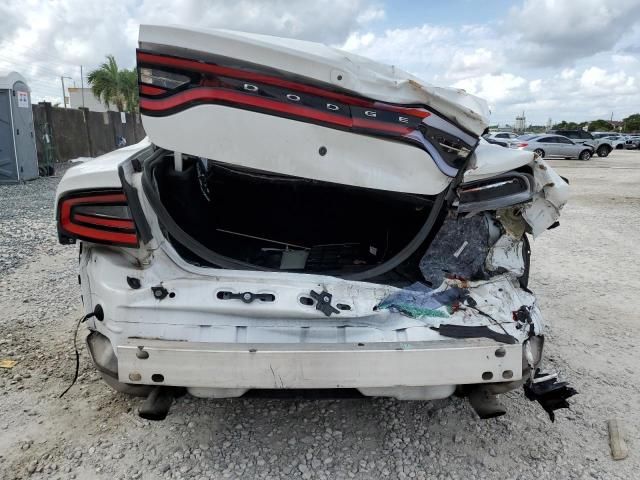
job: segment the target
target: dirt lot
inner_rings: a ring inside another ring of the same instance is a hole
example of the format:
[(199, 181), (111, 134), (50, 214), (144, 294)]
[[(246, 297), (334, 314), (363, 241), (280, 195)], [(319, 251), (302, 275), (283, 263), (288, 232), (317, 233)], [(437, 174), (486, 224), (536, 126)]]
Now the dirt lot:
[[(83, 346), (79, 383), (62, 399), (57, 398), (72, 379), (74, 364), (71, 336), (80, 313), (76, 266), (77, 248), (57, 245), (51, 208), (57, 179), (42, 179), (19, 186), (0, 186), (0, 358), (18, 361), (13, 369), (0, 369), (0, 478), (155, 479), (282, 478), (553, 479), (636, 479), (640, 465), (640, 389), (635, 378), (639, 360), (640, 316), (635, 300), (640, 289), (640, 263), (636, 249), (640, 243), (640, 151), (625, 151), (589, 161), (552, 161), (558, 172), (571, 180), (572, 198), (561, 219), (561, 226), (535, 240), (531, 288), (536, 292), (548, 322), (546, 364), (558, 369), (579, 391), (570, 411), (559, 411), (556, 423), (550, 423), (542, 409), (526, 400), (521, 391), (510, 393), (504, 401), (510, 410), (506, 416), (488, 421), (479, 421), (465, 401), (457, 398), (440, 402), (402, 402), (385, 399), (299, 400), (242, 399), (215, 401), (183, 397), (177, 401), (165, 422), (149, 423), (135, 415), (139, 400), (113, 393), (96, 375)], [(611, 418), (622, 419), (631, 456), (620, 462), (611, 461), (605, 421)]]

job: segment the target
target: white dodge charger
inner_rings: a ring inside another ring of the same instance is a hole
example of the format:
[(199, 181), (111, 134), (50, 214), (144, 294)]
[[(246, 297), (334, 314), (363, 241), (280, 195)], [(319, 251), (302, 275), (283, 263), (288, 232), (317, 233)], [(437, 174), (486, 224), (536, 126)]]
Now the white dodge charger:
[(495, 395), (520, 387), (552, 415), (575, 392), (553, 374), (542, 373), (543, 321), (533, 293), (527, 288), (530, 252), (528, 240), (555, 225), (568, 196), (568, 184), (532, 152), (505, 149), (480, 140), (487, 127), (486, 103), (464, 91), (433, 87), (401, 70), (316, 43), (222, 30), (189, 30), (175, 27), (141, 26), (137, 53), (141, 117), (149, 139), (70, 169), (59, 184), (56, 205), (59, 239), (64, 244), (79, 243), (80, 281), (91, 355), (104, 380), (117, 391), (150, 397), (144, 411), (151, 418), (163, 418), (178, 388), (200, 397), (237, 397), (252, 389), (354, 389), (367, 396), (388, 396), (400, 399), (439, 399), (458, 393), (467, 396), (480, 416), (488, 418), (506, 413)]

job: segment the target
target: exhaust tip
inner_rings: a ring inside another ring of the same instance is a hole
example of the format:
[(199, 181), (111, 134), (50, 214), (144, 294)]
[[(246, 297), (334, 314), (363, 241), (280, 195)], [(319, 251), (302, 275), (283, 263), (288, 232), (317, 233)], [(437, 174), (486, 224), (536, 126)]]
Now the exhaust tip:
[(502, 404), (498, 401), (497, 396), (489, 392), (489, 390), (484, 386), (478, 386), (471, 391), (468, 396), (469, 401), (476, 414), (482, 419), (489, 419), (499, 417), (506, 414), (506, 410)]
[(174, 398), (180, 395), (180, 390), (173, 387), (161, 386), (156, 386), (151, 392), (137, 412), (141, 418), (148, 420), (157, 421), (164, 420), (168, 414)]

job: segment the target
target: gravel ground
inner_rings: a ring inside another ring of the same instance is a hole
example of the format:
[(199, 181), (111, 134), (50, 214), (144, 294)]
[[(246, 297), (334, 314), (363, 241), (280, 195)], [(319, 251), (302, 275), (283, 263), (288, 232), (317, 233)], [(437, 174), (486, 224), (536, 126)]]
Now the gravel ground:
[[(186, 396), (177, 400), (165, 422), (150, 423), (135, 415), (140, 400), (113, 393), (98, 377), (83, 346), (79, 382), (63, 399), (57, 398), (73, 376), (74, 360), (70, 339), (80, 311), (75, 247), (58, 246), (51, 214), (57, 178), (41, 179), (20, 186), (0, 186), (0, 357), (18, 360), (14, 369), (0, 369), (0, 478), (156, 479), (278, 478), (359, 479), (387, 478), (448, 479), (635, 479), (639, 466), (640, 391), (634, 377), (638, 366), (639, 318), (634, 303), (640, 284), (640, 267), (635, 250), (640, 241), (640, 152), (614, 152), (610, 157), (587, 162), (551, 161), (561, 174), (571, 180), (573, 197), (562, 218), (562, 226), (535, 240), (531, 286), (536, 292), (549, 324), (546, 348), (547, 365), (559, 369), (581, 393), (572, 399), (573, 409), (558, 412), (556, 423), (550, 423), (542, 410), (517, 391), (506, 395), (507, 416), (486, 421), (479, 420), (462, 398), (436, 402), (403, 402), (386, 399), (270, 399), (201, 400)], [(631, 456), (615, 463), (610, 456), (605, 421), (611, 417), (623, 420)]]

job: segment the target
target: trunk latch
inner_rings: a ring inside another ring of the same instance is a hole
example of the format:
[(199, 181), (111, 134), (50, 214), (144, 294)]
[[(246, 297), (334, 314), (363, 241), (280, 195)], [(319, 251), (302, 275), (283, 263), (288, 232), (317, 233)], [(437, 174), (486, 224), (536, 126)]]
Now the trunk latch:
[(339, 310), (331, 305), (332, 295), (324, 290), (319, 294), (311, 289), (310, 295), (316, 302), (316, 309), (319, 310), (327, 316), (331, 316), (332, 313), (339, 313)]

